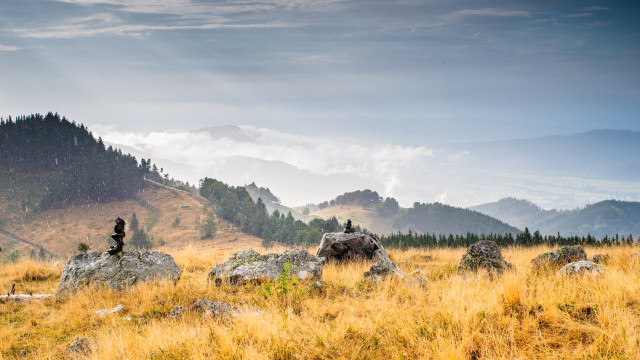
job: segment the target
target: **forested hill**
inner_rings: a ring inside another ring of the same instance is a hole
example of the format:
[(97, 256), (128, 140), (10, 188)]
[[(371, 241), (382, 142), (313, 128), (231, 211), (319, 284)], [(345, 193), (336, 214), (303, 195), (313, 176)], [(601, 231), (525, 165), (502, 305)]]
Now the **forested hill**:
[(522, 231), (497, 219), (478, 212), (462, 208), (436, 203), (427, 204), (415, 202), (413, 207), (408, 209), (395, 219), (394, 223), (394, 227), (398, 229), (408, 229), (422, 233), (441, 234), (459, 234), (461, 235), (469, 233), (482, 234), (517, 234)]
[(117, 201), (130, 198), (144, 186), (144, 176), (159, 177), (152, 169), (150, 160), (142, 160), (139, 164), (134, 157), (112, 148), (106, 148), (101, 139), (95, 139), (93, 135), (84, 125), (71, 122), (57, 114), (49, 113), (45, 115), (36, 114), (0, 120), (0, 166), (4, 183), (26, 181), (32, 183), (31, 191), (22, 202), (33, 208), (43, 209), (65, 207), (72, 204)]
[(511, 198), (506, 198), (493, 203), (483, 204), (470, 208), (522, 228), (526, 227), (538, 230), (543, 234), (573, 234), (583, 236), (588, 234), (598, 237), (635, 234), (640, 234), (640, 202), (631, 202), (612, 200), (603, 201), (578, 209), (565, 211), (549, 210), (542, 209), (528, 201)]
[(439, 203), (427, 204), (415, 202), (412, 208), (401, 208), (396, 199), (389, 197), (383, 198), (375, 191), (365, 189), (342, 194), (331, 200), (318, 204), (318, 210), (311, 214), (317, 216), (336, 215), (339, 221), (345, 221), (350, 218), (365, 228), (380, 234), (387, 234), (410, 230), (415, 233), (466, 235), (467, 233), (482, 234), (519, 234), (520, 230), (497, 219), (472, 210), (444, 205)]

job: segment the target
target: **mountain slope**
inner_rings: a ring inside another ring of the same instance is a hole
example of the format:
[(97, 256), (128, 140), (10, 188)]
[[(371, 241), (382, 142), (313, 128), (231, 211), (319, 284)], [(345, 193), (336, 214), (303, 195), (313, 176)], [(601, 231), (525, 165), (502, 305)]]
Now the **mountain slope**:
[(511, 198), (505, 198), (497, 202), (479, 205), (469, 208), (471, 209), (497, 218), (521, 228), (528, 227), (531, 231), (538, 230), (543, 234), (555, 234), (559, 232), (565, 235), (590, 235), (598, 237), (635, 234), (640, 234), (640, 202), (633, 202), (609, 200), (599, 202), (580, 209), (564, 211), (544, 210), (525, 200), (519, 200)]

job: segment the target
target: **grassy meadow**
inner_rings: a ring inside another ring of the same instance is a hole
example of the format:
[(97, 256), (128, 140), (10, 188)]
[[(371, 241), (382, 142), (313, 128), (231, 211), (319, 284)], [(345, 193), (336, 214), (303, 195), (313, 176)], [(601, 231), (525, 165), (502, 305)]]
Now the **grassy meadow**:
[[(538, 274), (531, 271), (530, 259), (549, 248), (503, 248), (503, 256), (518, 269), (493, 281), (484, 274), (461, 276), (456, 274), (456, 265), (465, 249), (390, 250), (391, 257), (406, 273), (421, 268), (429, 282), (425, 288), (390, 279), (374, 286), (362, 280), (371, 263), (359, 263), (344, 265), (326, 264), (323, 274), (324, 288), (316, 289), (306, 282), (294, 287), (285, 295), (264, 294), (259, 286), (207, 285), (206, 275), (215, 264), (225, 261), (234, 251), (188, 247), (180, 250), (165, 249), (184, 271), (177, 285), (165, 283), (143, 284), (120, 293), (100, 288), (86, 288), (73, 296), (25, 302), (0, 302), (0, 359), (58, 359), (62, 358), (95, 359), (531, 359), (640, 359), (640, 263), (630, 263), (630, 257), (638, 248), (585, 249), (589, 256), (598, 253), (611, 254), (605, 273), (599, 277), (563, 278), (551, 273)], [(23, 261), (0, 266), (0, 291), (5, 292), (15, 283), (17, 293), (55, 293), (63, 264)], [(177, 305), (188, 306), (202, 298), (261, 311), (242, 312), (231, 320), (212, 319), (191, 313), (176, 319), (167, 319), (167, 313)], [(95, 338), (90, 355), (67, 355), (66, 348), (78, 336)], [(122, 311), (101, 317), (95, 314), (98, 309), (112, 308), (119, 304), (125, 305)], [(285, 249), (269, 249), (278, 253)]]

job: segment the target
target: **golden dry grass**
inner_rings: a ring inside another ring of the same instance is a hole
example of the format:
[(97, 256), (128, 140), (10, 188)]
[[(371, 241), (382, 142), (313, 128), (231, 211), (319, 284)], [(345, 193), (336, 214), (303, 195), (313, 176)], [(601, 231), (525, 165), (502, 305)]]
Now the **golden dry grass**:
[[(108, 238), (113, 231), (114, 219), (119, 215), (129, 223), (134, 211), (140, 223), (140, 229), (155, 223), (149, 231), (157, 244), (161, 240), (168, 248), (179, 249), (190, 245), (205, 249), (219, 248), (235, 241), (242, 246), (259, 246), (261, 239), (240, 232), (234, 225), (222, 220), (216, 220), (217, 232), (213, 239), (201, 240), (198, 230), (198, 225), (203, 217), (203, 206), (193, 197), (184, 192), (153, 185), (149, 185), (137, 195), (134, 200), (101, 204), (94, 204), (49, 210), (38, 213), (15, 212), (11, 214), (3, 229), (35, 244), (40, 245), (58, 256), (65, 258), (75, 253), (78, 244), (85, 241), (92, 249), (105, 251), (109, 247)], [(0, 246), (5, 254), (18, 249), (24, 258), (28, 256), (33, 249), (29, 246), (14, 242), (10, 239), (0, 235)], [(171, 226), (177, 216), (181, 219), (177, 228)]]
[[(323, 274), (324, 290), (313, 289), (308, 283), (300, 286), (306, 292), (296, 297), (261, 296), (256, 286), (215, 286), (206, 284), (206, 274), (214, 265), (227, 259), (234, 249), (204, 251), (193, 246), (170, 252), (184, 271), (178, 284), (144, 284), (120, 293), (98, 288), (87, 288), (72, 297), (20, 303), (9, 302), (0, 304), (0, 359), (67, 359), (66, 347), (77, 336), (97, 338), (91, 355), (76, 358), (99, 359), (507, 359), (640, 359), (640, 264), (630, 262), (630, 256), (637, 248), (586, 249), (590, 256), (597, 252), (611, 254), (612, 260), (600, 277), (562, 278), (553, 273), (539, 274), (531, 272), (530, 259), (548, 248), (521, 249), (511, 248), (503, 250), (504, 257), (519, 269), (492, 281), (482, 274), (463, 277), (456, 274), (455, 265), (465, 249), (389, 251), (393, 259), (406, 273), (419, 268), (425, 272), (430, 284), (424, 289), (391, 279), (375, 286), (364, 282), (362, 274), (371, 264), (326, 265)], [(54, 292), (61, 269), (46, 263), (24, 262), (0, 267), (0, 289), (6, 289), (15, 281), (18, 291)], [(202, 298), (262, 310), (263, 314), (243, 313), (231, 320), (200, 319), (193, 313), (178, 319), (167, 319), (166, 315), (174, 306), (191, 304)], [(124, 304), (124, 311), (103, 317), (95, 316), (95, 310), (113, 307)]]

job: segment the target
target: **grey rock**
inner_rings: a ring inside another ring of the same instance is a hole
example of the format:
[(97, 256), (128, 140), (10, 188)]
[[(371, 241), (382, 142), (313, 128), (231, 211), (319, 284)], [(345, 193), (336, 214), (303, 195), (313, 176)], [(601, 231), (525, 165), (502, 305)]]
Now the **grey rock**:
[(86, 356), (91, 354), (92, 350), (91, 351), (91, 346), (97, 344), (97, 339), (93, 338), (80, 337), (76, 337), (71, 344), (67, 346), (67, 353), (71, 355), (75, 355), (77, 354)]
[(610, 260), (610, 255), (606, 254), (598, 254), (594, 255), (591, 261), (597, 264), (607, 264)]
[(428, 286), (428, 280), (425, 278), (421, 276), (417, 276), (419, 277), (414, 278), (411, 282), (412, 285), (420, 287), (425, 288)]
[(63, 270), (60, 283), (57, 290), (56, 295), (60, 295), (69, 292), (74, 292), (81, 287), (90, 284), (97, 284), (106, 286), (114, 290), (121, 290), (139, 283), (149, 281), (167, 279), (175, 283), (179, 280), (182, 271), (171, 256), (157, 251), (126, 251), (111, 255), (90, 250), (71, 257)]
[(559, 275), (569, 276), (582, 275), (593, 275), (593, 276), (601, 274), (604, 270), (605, 266), (594, 262), (582, 260), (581, 261), (573, 262), (566, 265), (556, 272)]
[(369, 234), (357, 232), (353, 233), (334, 232), (334, 233), (325, 233), (322, 239), (316, 256), (320, 257), (324, 257), (329, 261), (337, 261), (337, 262), (357, 260), (375, 260), (373, 261), (383, 260), (390, 261), (389, 255), (378, 240)]
[(95, 314), (101, 317), (105, 316), (109, 314), (114, 313), (121, 311), (124, 307), (121, 303), (113, 308), (109, 309), (101, 309), (96, 311)]
[(535, 270), (546, 269), (557, 269), (567, 264), (582, 260), (587, 260), (587, 254), (581, 246), (566, 246), (552, 252), (548, 252), (542, 254), (531, 260)]
[(514, 270), (515, 266), (505, 261), (502, 256), (500, 248), (495, 242), (488, 240), (482, 240), (471, 245), (458, 263), (458, 273), (469, 272), (475, 272), (481, 269), (488, 271), (490, 275), (496, 274), (500, 275), (506, 270)]
[(394, 262), (387, 260), (379, 260), (371, 266), (370, 270), (364, 273), (365, 280), (376, 283), (381, 281), (390, 276), (401, 279), (406, 281), (407, 277), (402, 270), (398, 268)]
[(183, 306), (177, 306), (170, 311), (168, 317), (173, 318), (181, 317), (186, 312), (194, 312), (202, 314), (202, 318), (225, 319), (230, 319), (241, 310), (240, 309), (223, 302), (213, 302), (206, 299), (201, 299), (193, 304), (189, 307)]
[(286, 251), (281, 254), (269, 253), (271, 254), (261, 255), (253, 249), (246, 249), (235, 253), (224, 263), (216, 265), (208, 274), (208, 281), (220, 285), (223, 281), (227, 281), (233, 285), (241, 285), (250, 282), (268, 282), (278, 279), (283, 270), (286, 263), (290, 263), (290, 275), (301, 280), (305, 280), (316, 281), (321, 279), (322, 271), (324, 263), (324, 259), (314, 256), (303, 250), (294, 250)]

